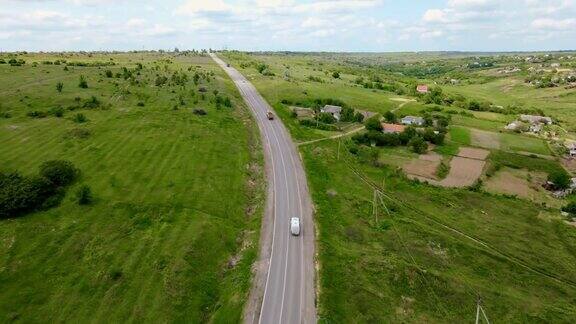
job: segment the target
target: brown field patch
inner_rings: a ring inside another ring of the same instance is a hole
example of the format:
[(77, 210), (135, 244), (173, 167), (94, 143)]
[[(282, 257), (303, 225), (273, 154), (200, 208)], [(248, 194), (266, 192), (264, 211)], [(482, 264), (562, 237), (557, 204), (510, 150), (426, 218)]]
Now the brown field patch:
[(464, 158), (474, 159), (479, 160), (485, 160), (491, 152), (486, 150), (481, 149), (462, 147), (459, 151), (458, 156)]
[(402, 167), (405, 172), (410, 175), (422, 177), (429, 179), (436, 179), (436, 171), (440, 162), (438, 161), (430, 161), (419, 159), (417, 160), (413, 160), (403, 165)]
[(500, 149), (501, 145), (500, 144), (500, 137), (498, 133), (489, 132), (475, 129), (470, 129), (471, 133), (471, 143), (472, 145), (489, 149)]
[(466, 158), (457, 156), (452, 159), (450, 163), (450, 171), (447, 177), (438, 183), (441, 185), (447, 187), (465, 187), (473, 185), (481, 176), (486, 162), (481, 160)]
[(520, 170), (508, 168), (504, 168), (488, 179), (484, 183), (484, 187), (487, 191), (500, 194), (516, 195), (520, 198), (528, 199), (537, 203), (545, 203), (549, 206), (562, 206), (562, 201), (552, 198), (548, 192), (540, 186), (547, 180), (547, 174), (542, 172), (531, 172), (527, 170)]
[(507, 171), (500, 171), (493, 176), (485, 182), (485, 186), (488, 191), (497, 193), (515, 195), (519, 197), (526, 198), (533, 198), (534, 194), (529, 182), (525, 177), (521, 177), (511, 172)]

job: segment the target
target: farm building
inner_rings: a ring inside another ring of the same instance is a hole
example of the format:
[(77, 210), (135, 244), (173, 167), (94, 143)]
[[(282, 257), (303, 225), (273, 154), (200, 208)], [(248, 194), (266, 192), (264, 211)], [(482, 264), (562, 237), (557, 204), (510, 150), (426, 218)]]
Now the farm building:
[(405, 125), (411, 125), (420, 126), (424, 125), (424, 118), (420, 117), (412, 116), (406, 116), (401, 119), (401, 123)]
[(400, 133), (404, 131), (406, 127), (403, 125), (394, 124), (386, 123), (381, 123), (383, 130), (384, 133)]
[(520, 118), (520, 120), (534, 124), (541, 123), (549, 125), (552, 124), (552, 120), (550, 117), (531, 115), (521, 115)]
[(321, 110), (322, 113), (329, 113), (338, 121), (340, 121), (342, 108), (343, 107), (330, 105), (325, 105)]
[(518, 121), (513, 121), (504, 128), (507, 130), (509, 130), (514, 131), (518, 129), (522, 126), (522, 123)]
[(428, 93), (429, 89), (427, 85), (418, 85), (416, 89), (417, 92), (420, 93), (424, 93), (422, 94)]
[(567, 148), (569, 152), (569, 156), (572, 157), (576, 157), (576, 142), (572, 142), (567, 144), (566, 143), (566, 148)]
[(300, 107), (291, 107), (292, 111), (295, 113), (297, 118), (313, 118), (315, 114), (313, 109)]

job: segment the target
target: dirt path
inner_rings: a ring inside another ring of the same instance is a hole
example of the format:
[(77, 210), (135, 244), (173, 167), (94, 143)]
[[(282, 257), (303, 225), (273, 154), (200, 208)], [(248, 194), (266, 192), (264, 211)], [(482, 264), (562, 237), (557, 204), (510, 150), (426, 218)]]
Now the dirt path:
[(402, 102), (399, 106), (392, 110), (390, 111), (394, 113), (403, 107), (407, 104), (411, 102), (415, 102), (417, 101), (413, 99), (399, 98), (390, 98), (391, 100), (396, 101)]
[(335, 139), (347, 136), (358, 132), (365, 129), (365, 128), (366, 127), (362, 126), (345, 133), (339, 134), (324, 138), (308, 141), (302, 142), (295, 144), (298, 146), (306, 145), (323, 141), (328, 140)]

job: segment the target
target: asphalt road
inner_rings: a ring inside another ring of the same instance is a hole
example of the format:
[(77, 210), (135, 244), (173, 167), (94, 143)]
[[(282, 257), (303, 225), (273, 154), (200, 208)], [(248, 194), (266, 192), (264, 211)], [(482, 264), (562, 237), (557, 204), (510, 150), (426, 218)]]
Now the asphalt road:
[[(279, 118), (268, 120), (265, 113), (273, 110), (248, 80), (234, 68), (230, 67), (215, 55), (211, 54), (213, 59), (223, 68), (235, 83), (254, 116), (260, 130), (265, 155), (268, 186), (268, 198), (261, 236), (261, 253), (254, 284), (256, 288), (251, 293), (252, 304), (257, 305), (245, 311), (245, 323), (316, 323), (316, 315), (314, 285), (314, 229), (311, 202), (302, 161), (288, 132)], [(299, 217), (301, 224), (301, 236), (292, 236), (290, 232), (290, 217)]]

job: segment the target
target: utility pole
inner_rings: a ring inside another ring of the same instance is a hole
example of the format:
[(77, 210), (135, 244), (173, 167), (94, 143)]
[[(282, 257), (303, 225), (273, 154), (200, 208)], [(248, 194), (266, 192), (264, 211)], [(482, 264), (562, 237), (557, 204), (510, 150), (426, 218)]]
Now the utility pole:
[(477, 306), (476, 319), (475, 323), (478, 324), (479, 324), (480, 318), (480, 314), (481, 312), (484, 319), (487, 324), (490, 324), (490, 322), (487, 317), (487, 316), (481, 304), (482, 304), (482, 300), (480, 296), (478, 296), (477, 301)]

